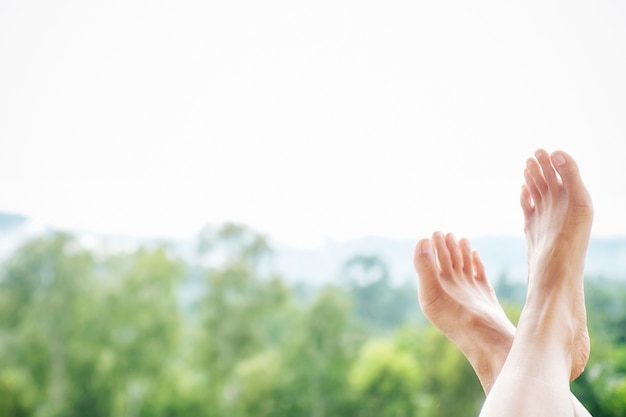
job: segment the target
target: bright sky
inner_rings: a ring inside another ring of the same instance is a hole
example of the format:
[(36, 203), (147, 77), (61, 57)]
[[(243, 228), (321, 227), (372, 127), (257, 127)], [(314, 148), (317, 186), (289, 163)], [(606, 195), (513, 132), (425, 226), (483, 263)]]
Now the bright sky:
[(577, 159), (595, 204), (594, 235), (626, 234), (626, 1), (509, 2), (319, 0), (311, 3), (290, 0), (192, 1), (123, 0), (104, 2), (77, 0), (0, 0), (0, 210), (24, 213), (51, 224), (100, 232), (150, 236), (189, 236), (206, 224), (232, 220), (247, 223), (281, 242), (301, 246), (368, 235), (418, 239), (436, 228), (462, 235), (522, 234), (518, 199), (525, 159), (538, 147), (566, 149)]

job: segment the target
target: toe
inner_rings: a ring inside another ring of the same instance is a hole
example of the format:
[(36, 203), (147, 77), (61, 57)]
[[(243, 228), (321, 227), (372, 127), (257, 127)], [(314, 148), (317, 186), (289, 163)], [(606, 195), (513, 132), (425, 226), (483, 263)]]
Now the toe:
[(562, 180), (563, 188), (570, 194), (582, 193), (586, 195), (586, 190), (581, 180), (578, 167), (573, 158), (563, 151), (554, 151), (550, 157), (551, 161)]
[(476, 280), (484, 282), (488, 282), (487, 279), (485, 271), (484, 265), (478, 254), (478, 253), (475, 249), (472, 253), (472, 257), (474, 269)]
[(470, 243), (468, 239), (464, 238), (459, 240), (459, 246), (461, 251), (463, 266), (463, 274), (469, 278), (473, 278), (474, 273), (473, 269), (472, 252)]
[(414, 266), (417, 273), (421, 275), (423, 273), (428, 274), (432, 272), (438, 272), (436, 261), (434, 254), (432, 242), (428, 239), (421, 239), (417, 244), (414, 251)]
[(452, 233), (448, 233), (445, 237), (445, 241), (450, 255), (450, 259), (452, 264), (452, 268), (460, 271), (463, 267), (463, 263), (461, 251), (457, 242), (456, 237)]
[(531, 194), (527, 185), (523, 185), (520, 196), (520, 204), (522, 208), (524, 216), (526, 218), (533, 214), (534, 206)]
[(414, 267), (419, 276), (418, 287), (418, 298), (423, 308), (431, 304), (443, 294), (443, 289), (439, 280), (439, 270), (435, 256), (433, 244), (430, 239), (422, 239), (417, 244), (414, 253)]
[(443, 233), (439, 232), (435, 232), (432, 237), (433, 242), (436, 253), (437, 258), (442, 275), (449, 277), (452, 275), (453, 269), (450, 253), (447, 247)]
[(534, 183), (541, 196), (544, 196), (548, 191), (548, 186), (542, 172), (541, 173), (541, 168), (539, 164), (535, 159), (532, 158), (527, 161), (527, 168)]
[(528, 190), (534, 206), (541, 201), (541, 194), (535, 182), (529, 169), (527, 167), (524, 171), (524, 177), (527, 190)]
[(539, 163), (544, 178), (546, 182), (547, 186), (549, 190), (558, 190), (559, 185), (559, 181), (549, 156), (547, 152), (542, 149), (538, 149), (535, 153), (536, 158)]

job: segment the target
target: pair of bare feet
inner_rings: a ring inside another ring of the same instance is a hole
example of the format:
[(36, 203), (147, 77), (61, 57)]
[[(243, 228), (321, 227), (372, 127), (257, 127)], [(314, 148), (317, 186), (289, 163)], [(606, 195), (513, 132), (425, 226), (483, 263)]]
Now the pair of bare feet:
[[(414, 265), (420, 278), (418, 295), (420, 306), (428, 319), (456, 344), (472, 365), (488, 397), (509, 357), (513, 356), (507, 370), (521, 363), (526, 367), (544, 367), (542, 360), (563, 359), (563, 367), (555, 367), (557, 374), (567, 372), (567, 383), (577, 377), (585, 367), (590, 349), (586, 321), (583, 286), (584, 259), (592, 223), (593, 211), (590, 197), (580, 177), (576, 163), (569, 155), (560, 151), (550, 154), (540, 149), (527, 162), (521, 196), (521, 202), (525, 223), (524, 228), (527, 240), (529, 272), (526, 303), (522, 312), (517, 330), (507, 317), (486, 277), (483, 265), (477, 253), (472, 250), (467, 239), (458, 240), (451, 234), (434, 233), (431, 239), (420, 240), (415, 248)], [(588, 415), (578, 404), (573, 407), (575, 415)], [(533, 376), (533, 368), (511, 371)], [(527, 355), (534, 355), (533, 360), (524, 361)]]

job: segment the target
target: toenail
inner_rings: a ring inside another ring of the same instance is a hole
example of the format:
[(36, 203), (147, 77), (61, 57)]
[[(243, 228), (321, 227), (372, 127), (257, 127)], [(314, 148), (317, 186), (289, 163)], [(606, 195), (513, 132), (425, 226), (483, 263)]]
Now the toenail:
[(562, 155), (558, 154), (557, 154), (552, 157), (552, 161), (554, 162), (555, 166), (562, 166), (566, 162), (564, 157)]
[(426, 241), (421, 242), (420, 247), (420, 254), (430, 254), (432, 251), (432, 246), (430, 241), (428, 240), (424, 240)]

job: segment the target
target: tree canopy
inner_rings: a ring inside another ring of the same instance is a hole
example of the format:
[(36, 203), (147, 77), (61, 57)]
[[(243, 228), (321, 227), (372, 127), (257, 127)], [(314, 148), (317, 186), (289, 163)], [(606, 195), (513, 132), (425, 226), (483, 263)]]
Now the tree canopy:
[[(414, 283), (394, 285), (384, 261), (375, 254), (357, 254), (347, 259), (338, 279), (319, 288), (294, 288), (270, 269), (272, 249), (264, 237), (243, 226), (228, 223), (219, 229), (206, 229), (198, 236), (196, 257), (184, 260), (165, 245), (145, 246), (128, 253), (108, 254), (81, 246), (75, 237), (64, 233), (47, 234), (24, 243), (0, 268), (0, 416), (14, 417), (131, 416), (162, 417), (185, 416), (227, 417), (304, 416), (338, 416), (381, 417), (477, 415), (484, 397), (477, 379), (460, 352), (422, 317), (417, 306)], [(626, 288), (616, 283), (589, 280), (587, 298), (593, 352), (587, 370), (571, 387), (595, 417), (626, 415)], [(519, 312), (519, 299), (504, 299), (512, 316)], [(185, 295), (193, 291), (192, 301)]]

